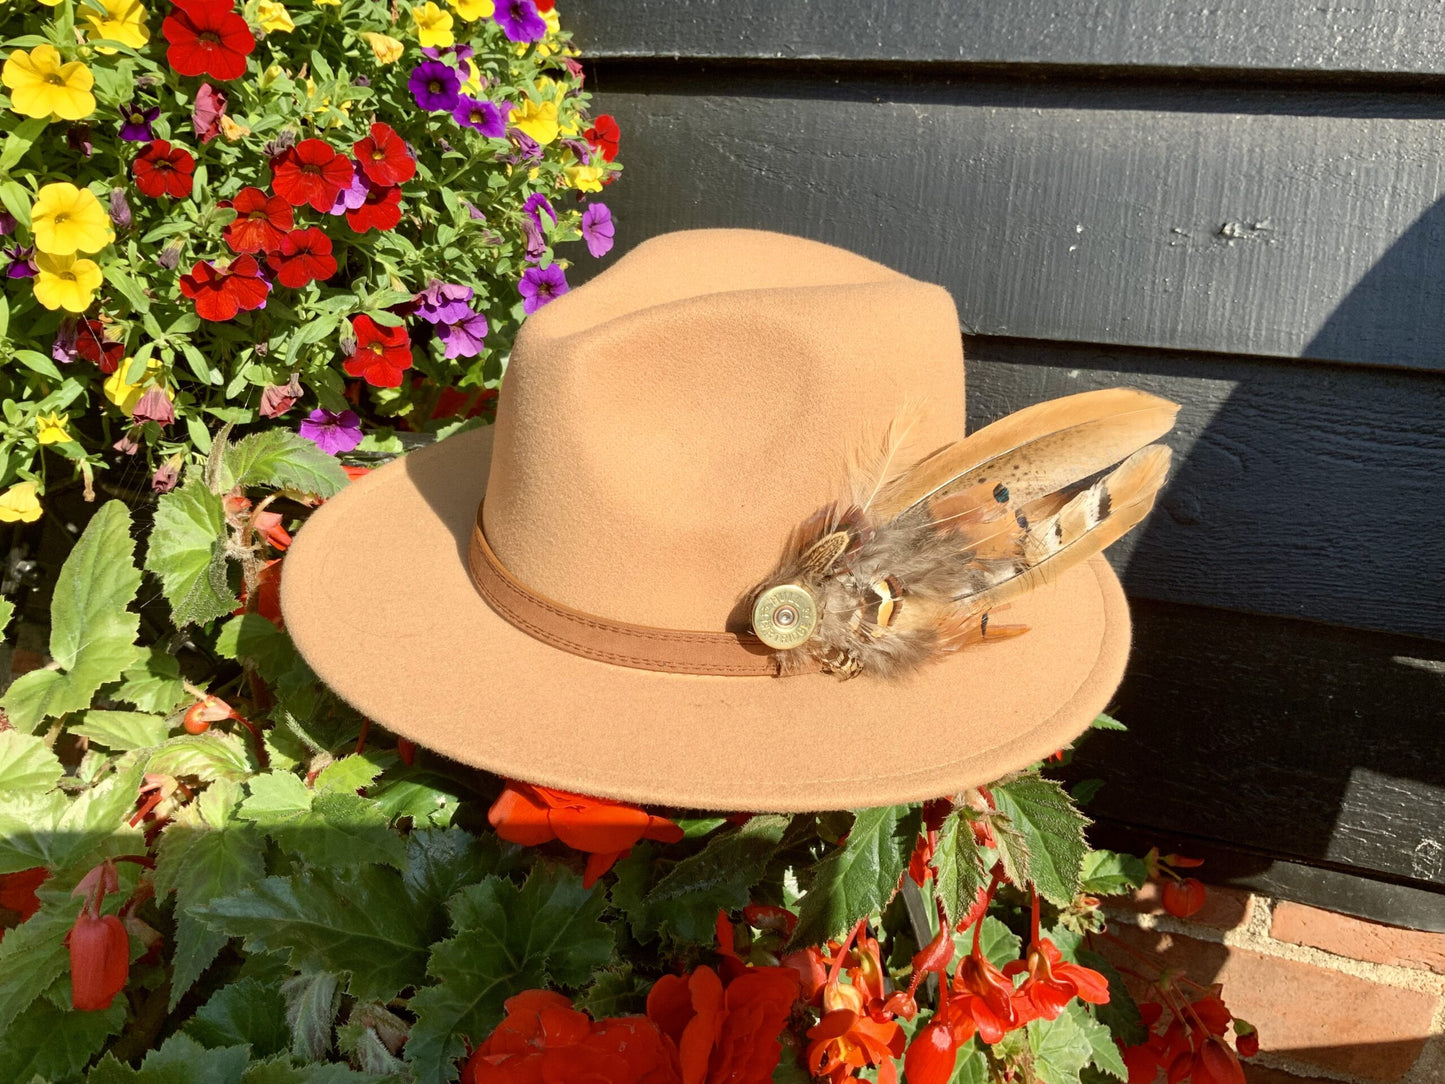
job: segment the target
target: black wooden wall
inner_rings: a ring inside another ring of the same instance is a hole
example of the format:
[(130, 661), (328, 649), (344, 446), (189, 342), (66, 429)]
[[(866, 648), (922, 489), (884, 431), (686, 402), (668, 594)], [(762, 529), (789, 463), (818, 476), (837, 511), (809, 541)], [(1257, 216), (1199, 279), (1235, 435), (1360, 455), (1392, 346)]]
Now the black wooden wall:
[(768, 227), (842, 245), (952, 290), (964, 328), (973, 425), (1049, 396), (1128, 382), (1182, 402), (1176, 478), (1145, 529), (1114, 553), (1137, 615), (1136, 653), (1115, 709), (1132, 731), (1089, 739), (1072, 770), (1108, 781), (1093, 805), (1101, 839), (1204, 853), (1214, 876), (1385, 920), (1445, 929), (1445, 211), (1445, 7), (1432, 0), (1366, 0), (1349, 6), (1251, 0), (955, 0), (932, 4), (878, 0), (571, 0), (561, 14), (583, 49), (597, 109), (620, 120), (626, 176), (603, 196), (619, 220), (618, 252), (659, 231), (700, 226)]

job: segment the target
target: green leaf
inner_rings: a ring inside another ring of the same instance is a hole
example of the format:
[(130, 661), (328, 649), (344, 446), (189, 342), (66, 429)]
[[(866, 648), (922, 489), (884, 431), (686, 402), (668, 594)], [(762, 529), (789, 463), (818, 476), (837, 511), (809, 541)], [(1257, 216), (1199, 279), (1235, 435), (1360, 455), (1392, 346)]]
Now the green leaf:
[(405, 866), (405, 843), (401, 836), (390, 829), (388, 818), (375, 802), (354, 793), (308, 789), (297, 777), (288, 773), (270, 773), (251, 780), (251, 795), (242, 806), (241, 817), (252, 821), (284, 848), (297, 854), (312, 866), (347, 869), (374, 862), (387, 862), (400, 869)]
[(108, 1010), (88, 1012), (65, 1011), (43, 997), (18, 1016), (0, 1037), (0, 1084), (29, 1084), (37, 1076), (46, 1081), (75, 1080), (109, 1037), (117, 1033), (125, 1021), (126, 1007), (124, 999), (117, 999)]
[(285, 1020), (286, 1004), (279, 989), (251, 977), (246, 977), (220, 988), (185, 1025), (185, 1033), (206, 1047), (249, 1046), (251, 1058), (263, 1058), (288, 1050), (290, 1037)]
[(114, 695), (116, 699), (129, 703), (144, 712), (167, 714), (188, 698), (180, 672), (178, 659), (159, 648), (153, 647), (142, 653), (142, 657), (123, 672), (123, 682)]
[(495, 835), (478, 836), (459, 828), (423, 828), (413, 830), (406, 838), (407, 857), (404, 879), (414, 896), (430, 900), (440, 906), (465, 887), (479, 883), (489, 876), (505, 874), (512, 864), (502, 857), (501, 848)]
[(127, 824), (146, 765), (132, 754), (120, 762), (114, 772), (69, 800), (61, 791), (12, 795), (0, 794), (0, 873), (43, 865), (56, 871), (83, 862), (93, 865), (105, 857), (145, 851), (143, 833)]
[(0, 703), (14, 726), (23, 731), (32, 732), (41, 719), (87, 708), (100, 686), (121, 676), (123, 669), (134, 661), (139, 617), (127, 610), (139, 587), (141, 576), (133, 561), (134, 550), (129, 512), (122, 501), (108, 501), (92, 519), (61, 568), (52, 597), (50, 652), (58, 669), (34, 670), (14, 682)]
[(1084, 857), (1081, 880), (1081, 890), (1092, 895), (1107, 896), (1123, 894), (1141, 886), (1147, 878), (1147, 870), (1142, 859), (1132, 855), (1105, 850), (1090, 850)]
[(42, 793), (55, 788), (64, 772), (63, 766), (41, 738), (23, 734), (16, 730), (0, 731), (0, 794), (11, 796), (29, 792)]
[(286, 1020), (291, 1032), (291, 1048), (294, 1055), (305, 1060), (315, 1060), (325, 1057), (331, 1048), (334, 1025), (341, 1001), (340, 977), (325, 970), (297, 975), (283, 982), (282, 991), (286, 1004)]
[(427, 970), (441, 984), (420, 989), (409, 1004), (417, 1019), (404, 1051), (421, 1084), (439, 1084), (450, 1077), (451, 1062), (464, 1051), (466, 1038), (478, 1043), (501, 1019), (503, 1000), (522, 990), (548, 984), (579, 985), (610, 959), (613, 949), (613, 932), (599, 920), (605, 903), (602, 892), (584, 889), (578, 876), (558, 867), (538, 864), (522, 887), (493, 876), (458, 893), (449, 906), (457, 936), (433, 946)]
[(183, 806), (162, 834), (155, 873), (155, 885), (158, 896), (176, 892), (176, 941), (170, 1006), (173, 1010), (225, 943), (227, 935), (208, 926), (199, 911), (212, 900), (243, 891), (263, 876), (263, 842), (257, 834), (235, 824), (232, 818), (240, 796), (238, 785), (223, 779), (208, 786), (197, 801)]
[(235, 611), (239, 603), (229, 586), (225, 553), (227, 527), (222, 498), (209, 490), (196, 472), (191, 472), (183, 485), (158, 499), (145, 567), (159, 577), (177, 625), (202, 624)]
[(587, 1012), (595, 1019), (644, 1013), (647, 995), (653, 983), (652, 979), (635, 973), (630, 962), (624, 962), (616, 967), (602, 970), (594, 974), (592, 983), (576, 1001), (576, 1007)]
[(244, 1075), (241, 1084), (399, 1084), (399, 1078), (393, 1076), (384, 1078), (356, 1071), (346, 1065), (337, 1063), (295, 1065), (287, 1057), (277, 1057), (263, 1062), (253, 1062)]
[(1121, 1082), (1127, 1082), (1129, 1074), (1120, 1050), (1116, 1044), (1110, 1028), (1091, 1017), (1079, 1002), (1071, 1002), (1064, 1012), (1073, 1017), (1091, 1049), (1090, 1063), (1097, 1069), (1114, 1077)]
[(643, 895), (641, 906), (628, 916), (635, 936), (642, 940), (663, 929), (685, 942), (708, 943), (713, 939), (718, 910), (735, 911), (748, 903), (750, 890), (761, 880), (791, 818), (783, 815), (758, 815), (736, 830), (714, 836), (702, 850), (678, 863)]
[[(1012, 932), (1006, 924), (993, 915), (987, 915), (982, 921), (982, 927), (980, 931), (980, 948), (986, 959), (1001, 969), (1006, 964), (1020, 958), (1022, 951), (1022, 939)], [(959, 946), (964, 953), (971, 947), (971, 943), (967, 948)], [(960, 933), (957, 938), (972, 937)]]
[(953, 1075), (949, 1079), (948, 1084), (990, 1084), (990, 1076), (987, 1056), (975, 1037), (962, 1046), (958, 1052)]
[(1093, 1049), (1075, 1014), (1069, 1010), (1080, 1009), (1076, 1003), (1054, 1020), (1035, 1019), (1027, 1025), (1028, 1045), (1033, 1054), (1033, 1066), (1035, 1075), (1040, 1084), (1079, 1084), (1079, 1073), (1091, 1060)]
[(247, 436), (227, 447), (222, 462), (218, 487), (227, 492), (233, 487), (266, 486), (324, 498), (332, 496), (346, 486), (348, 478), (335, 457), (324, 452), (314, 442), (286, 429), (267, 429)]
[(216, 650), (227, 658), (252, 661), (263, 677), (272, 680), (291, 669), (298, 660), (299, 655), (289, 637), (269, 620), (255, 613), (246, 613), (231, 618), (221, 626), (216, 638)]
[(65, 939), (81, 908), (83, 901), (65, 896), (41, 892), (42, 906), (29, 920), (6, 932), (0, 943), (0, 1036), (6, 1033), (12, 1024), (70, 965)]
[(954, 813), (947, 817), (940, 829), (932, 863), (936, 873), (936, 889), (943, 903), (949, 923), (953, 924), (972, 907), (980, 888), (985, 887), (988, 879), (970, 823), (961, 813)]
[(71, 733), (82, 736), (107, 749), (119, 752), (157, 746), (166, 740), (169, 730), (164, 716), (138, 712), (93, 709), (85, 713), (81, 724), (70, 728)]
[(169, 739), (151, 754), (149, 764), (150, 772), (177, 777), (195, 777), (206, 783), (219, 779), (241, 780), (256, 771), (251, 744), (236, 735), (213, 729), (200, 735), (183, 734)]
[(799, 921), (790, 943), (794, 947), (819, 945), (844, 933), (866, 915), (882, 909), (893, 897), (916, 841), (922, 816), (917, 806), (898, 805), (859, 810), (845, 843), (818, 863), (799, 909)]
[(0, 636), (3, 636), (4, 631), (12, 619), (14, 614), (14, 604), (10, 599), (0, 598)]
[(1021, 834), (1027, 846), (1029, 857), (1027, 877), (1046, 899), (1058, 906), (1067, 907), (1080, 889), (1081, 870), (1085, 852), (1084, 829), (1088, 821), (1074, 806), (1060, 784), (1037, 775), (1026, 775), (991, 789), (996, 809), (1007, 818), (1011, 827)]
[(1097, 729), (1119, 731), (1127, 731), (1127, 726), (1121, 722), (1106, 714), (1100, 713), (1090, 724), (1092, 728)]
[[(48, 122), (48, 117), (24, 119), (14, 125), (11, 129), (0, 152), (0, 172), (8, 172), (17, 164), (38, 138)], [(25, 219), (28, 227), (28, 214)]]
[(207, 1050), (182, 1032), (170, 1036), (160, 1048), (150, 1050), (138, 1070), (125, 1066), (108, 1053), (86, 1076), (86, 1084), (240, 1084), (249, 1060), (247, 1047), (239, 1046)]
[(1138, 1007), (1122, 976), (1112, 963), (1105, 958), (1087, 949), (1081, 949), (1076, 952), (1077, 962), (1103, 974), (1108, 981), (1110, 997), (1108, 1003), (1094, 1007), (1094, 1012), (1098, 1020), (1127, 1045), (1137, 1045), (1146, 1041), (1149, 1034), (1143, 1023)]
[(420, 984), (426, 972), (427, 947), (422, 924), (415, 919), (416, 900), (408, 893), (399, 871), (385, 866), (369, 865), (342, 873), (313, 869), (288, 877), (268, 877), (247, 891), (220, 898), (196, 910), (217, 932), (244, 937), (248, 952), (288, 951), (292, 968), (350, 973), (348, 992), (358, 999), (388, 1001), (407, 986)]

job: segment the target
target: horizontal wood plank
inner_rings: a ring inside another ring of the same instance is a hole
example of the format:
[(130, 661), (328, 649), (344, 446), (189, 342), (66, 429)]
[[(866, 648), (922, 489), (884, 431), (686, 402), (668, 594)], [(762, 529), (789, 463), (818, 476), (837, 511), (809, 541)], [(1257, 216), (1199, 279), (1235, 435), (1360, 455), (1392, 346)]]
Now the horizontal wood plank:
[(918, 86), (780, 78), (685, 77), (603, 69), (594, 77), (595, 107), (619, 117), (626, 173), (604, 196), (617, 215), (619, 249), (667, 229), (724, 225), (775, 229), (836, 243), (951, 289), (967, 328), (980, 334), (1322, 359), (1392, 367), (1445, 370), (1445, 207), (1442, 196), (1440, 98), (1403, 96), (1383, 116), (1377, 98), (1284, 93), (1237, 95), (947, 81)]
[(1194, 69), (1252, 69), (1323, 72), (1445, 73), (1445, 12), (1430, 0), (1370, 0), (1348, 4), (1305, 4), (1251, 0), (1220, 0), (1207, 4), (1178, 0), (1138, 3), (1133, 0), (1012, 0), (1008, 4), (978, 0), (925, 4), (895, 0), (727, 0), (574, 0), (566, 6), (564, 22), (592, 57), (823, 58), (853, 60), (1143, 66)]
[(1102, 386), (1138, 386), (1183, 404), (1171, 444), (1177, 453), (1170, 480), (1155, 512), (1142, 526), (1108, 551), (1132, 596), (1294, 617), (1445, 639), (1445, 562), (1428, 556), (1445, 536), (1445, 376), (1285, 363), (1256, 359), (1084, 347), (1068, 348), (1011, 340), (968, 338), (965, 346), (969, 421), (973, 428), (1037, 401)]
[(1303, 861), (1354, 867), (1410, 881), (1445, 886), (1445, 763), (1439, 740), (1445, 694), (1445, 644), (1358, 632), (1307, 623), (1135, 600), (1135, 642), (1126, 679), (1111, 710), (1131, 728), (1126, 734), (1097, 733), (1082, 741), (1069, 775), (1105, 779), (1090, 810), (1119, 821), (1184, 832)]

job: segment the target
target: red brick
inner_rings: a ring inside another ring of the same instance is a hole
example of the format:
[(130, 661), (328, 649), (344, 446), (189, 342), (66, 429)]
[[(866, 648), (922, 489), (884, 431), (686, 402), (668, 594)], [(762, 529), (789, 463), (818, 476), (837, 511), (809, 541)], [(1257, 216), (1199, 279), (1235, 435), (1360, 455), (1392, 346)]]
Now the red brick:
[(1445, 933), (1423, 932), (1384, 925), (1291, 902), (1281, 902), (1274, 908), (1270, 934), (1278, 940), (1314, 947), (1335, 954), (1363, 961), (1429, 970), (1445, 974)]
[[(1111, 933), (1131, 947), (1169, 967), (1182, 969), (1192, 981), (1206, 985), (1221, 981), (1224, 999), (1232, 1012), (1259, 1028), (1262, 1049), (1287, 1060), (1370, 1081), (1398, 1081), (1417, 1060), (1426, 1042), (1439, 995), (1380, 985), (1329, 969), (1218, 944), (1131, 927), (1121, 922), (1111, 925)], [(1115, 944), (1103, 942), (1103, 952), (1120, 966), (1141, 972), (1146, 966)]]
[[(1183, 921), (1223, 931), (1235, 929), (1246, 924), (1251, 913), (1252, 901), (1249, 893), (1236, 889), (1210, 885), (1207, 889), (1205, 903), (1201, 910)], [(1109, 907), (1120, 911), (1152, 915), (1165, 915), (1161, 900), (1161, 886), (1156, 882), (1148, 882), (1129, 898), (1109, 901)]]

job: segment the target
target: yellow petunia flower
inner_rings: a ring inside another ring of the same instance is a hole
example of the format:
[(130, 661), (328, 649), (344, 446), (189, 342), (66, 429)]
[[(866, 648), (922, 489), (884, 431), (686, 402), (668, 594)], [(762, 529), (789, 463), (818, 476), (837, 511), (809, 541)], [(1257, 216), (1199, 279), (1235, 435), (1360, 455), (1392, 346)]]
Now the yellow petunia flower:
[(36, 494), (36, 485), (31, 482), (19, 482), (9, 487), (0, 497), (0, 522), (34, 522), (40, 518), (42, 509)]
[(38, 302), (50, 310), (62, 309), (75, 314), (83, 313), (90, 305), (103, 280), (102, 272), (94, 261), (69, 255), (57, 256), (38, 251), (34, 257), (37, 273), (33, 281), (33, 291)]
[(548, 100), (537, 102), (524, 99), (518, 112), (513, 114), (512, 125), (525, 133), (541, 145), (550, 144), (558, 137), (559, 131), (557, 102)]
[(251, 129), (234, 121), (230, 116), (222, 114), (219, 119), (219, 124), (222, 136), (228, 142), (235, 143), (251, 133)]
[(424, 5), (412, 8), (412, 15), (419, 42), (424, 47), (445, 47), (453, 45), (455, 40), (452, 30), (454, 23), (452, 15), (439, 7), (432, 0), (428, 0)]
[(284, 32), (288, 33), (295, 30), (295, 25), (285, 7), (276, 0), (260, 0), (257, 9), (257, 21), (259, 26), (268, 33)]
[(51, 414), (37, 416), (36, 423), (38, 444), (45, 445), (66, 442), (74, 440), (66, 428), (69, 416), (56, 413)]
[(31, 210), (32, 230), (37, 251), (57, 256), (99, 252), (114, 240), (114, 231), (108, 214), (95, 195), (68, 182), (53, 182), (42, 187)]
[(449, 5), (463, 20), (472, 21), (491, 17), (495, 10), (494, 0), (448, 0)]
[(95, 111), (96, 103), (92, 90), (94, 79), (89, 69), (80, 61), (62, 62), (59, 52), (51, 44), (41, 44), (28, 53), (22, 50), (12, 52), (0, 72), (0, 82), (11, 91), (11, 106), (17, 112), (27, 117), (59, 119), (73, 121), (83, 119)]
[(340, 6), (340, 0), (311, 0), (315, 6)]
[(470, 58), (465, 58), (463, 62), (467, 74), (462, 86), (464, 92), (473, 97), (479, 97), (482, 90), (480, 72), (474, 61)]
[(367, 31), (360, 34), (370, 47), (377, 62), (384, 65), (389, 65), (400, 59), (404, 52), (404, 44), (400, 41), (385, 34)]
[(569, 185), (581, 192), (601, 192), (603, 187), (602, 181), (606, 174), (606, 169), (601, 166), (590, 164), (584, 165), (576, 162), (565, 167), (563, 171)]
[[(147, 362), (145, 372), (137, 383), (132, 384), (126, 380), (126, 375), (133, 359), (127, 358), (122, 360), (117, 368), (106, 380), (103, 385), (104, 395), (126, 415), (130, 415), (150, 384), (160, 383), (161, 365), (159, 361), (154, 359)], [(174, 400), (175, 392), (162, 384), (168, 398)]]
[[(138, 0), (91, 0), (92, 4), (99, 6), (101, 11), (85, 10), (84, 16), (94, 29), (92, 36), (117, 41), (132, 48), (139, 49), (149, 42), (150, 34), (146, 21), (146, 10)], [(96, 50), (105, 55), (115, 54), (116, 50), (106, 46), (98, 46)]]

